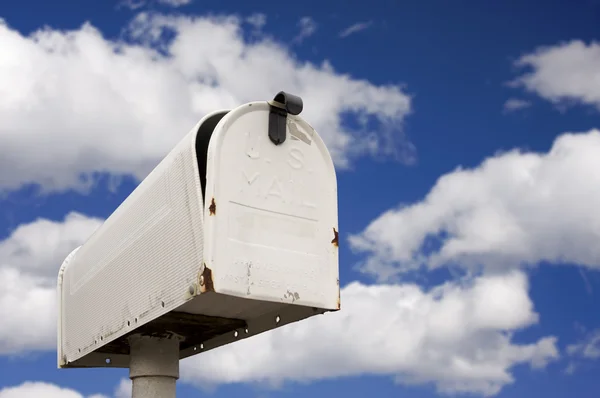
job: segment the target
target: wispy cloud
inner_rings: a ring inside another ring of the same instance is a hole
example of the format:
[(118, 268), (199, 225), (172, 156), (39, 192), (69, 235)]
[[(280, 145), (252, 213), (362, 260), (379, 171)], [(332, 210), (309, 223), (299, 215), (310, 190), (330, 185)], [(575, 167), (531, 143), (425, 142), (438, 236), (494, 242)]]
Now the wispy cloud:
[(567, 346), (567, 353), (572, 356), (577, 356), (588, 359), (600, 359), (600, 329), (590, 332), (585, 338), (578, 342)]
[(533, 104), (529, 101), (516, 98), (510, 98), (504, 103), (504, 107), (503, 108), (505, 113), (513, 112), (515, 111), (524, 109), (529, 107)]
[(339, 37), (344, 38), (349, 36), (353, 34), (367, 29), (371, 26), (373, 22), (372, 21), (368, 21), (366, 22), (362, 22), (356, 23), (350, 26), (343, 30), (339, 33)]
[(267, 17), (265, 14), (261, 13), (255, 13), (246, 18), (246, 22), (252, 26), (256, 29), (261, 29), (265, 25), (267, 21)]
[(146, 1), (144, 0), (122, 0), (118, 3), (117, 8), (119, 8), (124, 7), (132, 10), (136, 10), (146, 5)]
[(294, 42), (300, 43), (308, 37), (313, 35), (316, 31), (317, 27), (317, 23), (310, 17), (302, 17), (298, 23), (300, 30), (299, 34), (294, 38)]
[(191, 0), (156, 0), (159, 4), (166, 5), (174, 7), (177, 7), (189, 4), (193, 1)]
[(573, 344), (567, 345), (566, 350), (567, 354), (571, 357), (571, 361), (565, 369), (564, 373), (571, 375), (578, 369), (584, 360), (596, 360), (600, 359), (600, 328), (586, 333), (582, 339)]
[(122, 0), (117, 7), (124, 7), (128, 8), (132, 10), (136, 10), (147, 5), (148, 4), (153, 2), (161, 5), (174, 7), (178, 7), (190, 4), (194, 0)]

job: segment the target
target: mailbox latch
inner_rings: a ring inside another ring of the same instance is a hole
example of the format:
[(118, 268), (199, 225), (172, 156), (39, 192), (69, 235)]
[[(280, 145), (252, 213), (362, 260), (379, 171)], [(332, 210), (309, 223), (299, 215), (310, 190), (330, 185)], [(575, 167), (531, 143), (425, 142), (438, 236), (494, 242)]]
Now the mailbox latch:
[(269, 101), (270, 108), (268, 132), (270, 140), (276, 145), (282, 144), (286, 139), (286, 120), (288, 114), (297, 115), (301, 113), (303, 109), (303, 102), (301, 98), (297, 96), (281, 91), (275, 96), (273, 101)]

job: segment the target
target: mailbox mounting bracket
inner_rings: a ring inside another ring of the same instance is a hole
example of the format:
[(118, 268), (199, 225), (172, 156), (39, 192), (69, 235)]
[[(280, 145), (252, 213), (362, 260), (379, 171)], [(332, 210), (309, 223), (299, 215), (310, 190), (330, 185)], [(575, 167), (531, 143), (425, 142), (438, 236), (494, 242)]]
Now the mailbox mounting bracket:
[(298, 96), (281, 91), (275, 96), (273, 101), (269, 101), (270, 108), (268, 133), (271, 141), (276, 145), (282, 144), (286, 139), (286, 120), (288, 114), (297, 115), (301, 113), (303, 109), (303, 100)]

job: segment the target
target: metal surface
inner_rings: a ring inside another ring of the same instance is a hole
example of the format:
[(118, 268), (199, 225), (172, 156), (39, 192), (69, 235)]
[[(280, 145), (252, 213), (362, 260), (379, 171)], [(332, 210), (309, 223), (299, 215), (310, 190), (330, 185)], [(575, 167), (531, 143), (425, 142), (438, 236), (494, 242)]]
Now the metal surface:
[(308, 143), (299, 139), (288, 139), (279, 145), (273, 145), (266, 132), (268, 128), (270, 104), (264, 102), (245, 105), (230, 112), (217, 124), (208, 148), (208, 158), (206, 196), (217, 203), (217, 210), (205, 212), (205, 236), (204, 253), (206, 266), (211, 269), (215, 291), (233, 296), (337, 310), (338, 285), (337, 208), (337, 185), (333, 162), (321, 138), (301, 117), (288, 114), (286, 121), (288, 128), (308, 139)]
[[(339, 310), (337, 196), (335, 171), (327, 149), (318, 134), (299, 116), (288, 115), (286, 121), (288, 140), (275, 146), (267, 135), (270, 107), (267, 102), (253, 102), (228, 112), (216, 112), (204, 118), (165, 158), (91, 237), (88, 241), (65, 260), (59, 274), (58, 367), (128, 367), (131, 351), (128, 342), (131, 335), (165, 337), (165, 330), (181, 337), (180, 359), (322, 313)], [(200, 170), (206, 170), (206, 178), (201, 178)]]
[(130, 362), (129, 366), (130, 370), (130, 378), (132, 381), (132, 398), (176, 398), (176, 382), (179, 377), (179, 343), (180, 339), (176, 336), (165, 338), (150, 337), (138, 335), (134, 335), (129, 338), (131, 349)]
[[(196, 282), (203, 258), (203, 225), (204, 209), (195, 148), (196, 135), (202, 120), (138, 186), (93, 235), (62, 265), (59, 280), (59, 332), (58, 359), (60, 367), (80, 366), (75, 362), (90, 353), (113, 353), (105, 346), (168, 313), (192, 298), (188, 291), (190, 285)], [(95, 365), (105, 366), (103, 360)]]

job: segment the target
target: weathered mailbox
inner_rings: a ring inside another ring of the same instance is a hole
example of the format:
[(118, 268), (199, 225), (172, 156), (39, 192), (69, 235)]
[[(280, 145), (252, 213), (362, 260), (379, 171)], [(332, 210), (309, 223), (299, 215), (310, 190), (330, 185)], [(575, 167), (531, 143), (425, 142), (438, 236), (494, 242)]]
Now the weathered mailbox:
[(230, 111), (215, 112), (204, 117), (140, 184), (89, 239), (67, 257), (60, 270), (59, 281), (58, 367), (132, 367), (132, 336), (171, 339), (178, 341), (177, 360), (325, 312), (339, 310), (337, 187), (334, 167), (328, 151), (319, 135), (299, 115), (303, 104), (299, 98), (282, 92), (273, 101), (248, 103)]

